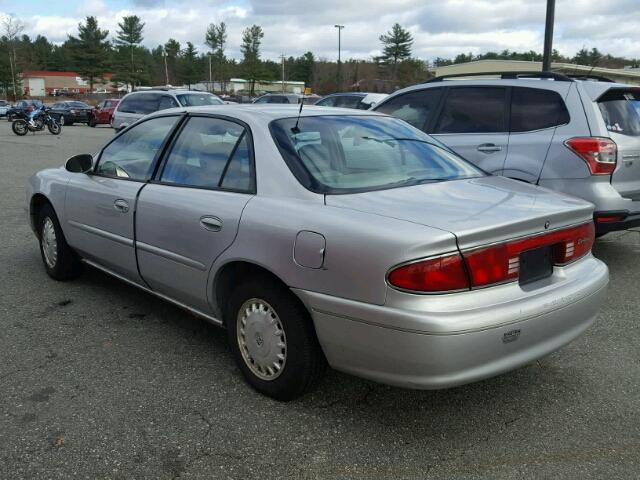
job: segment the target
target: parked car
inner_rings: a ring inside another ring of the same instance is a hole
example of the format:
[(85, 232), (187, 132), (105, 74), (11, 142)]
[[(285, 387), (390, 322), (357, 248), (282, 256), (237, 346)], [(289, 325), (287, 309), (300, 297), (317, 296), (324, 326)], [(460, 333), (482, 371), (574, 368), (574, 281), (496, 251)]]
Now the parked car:
[(7, 111), (9, 110), (11, 106), (10, 105), (7, 101), (3, 100), (0, 100), (0, 117), (7, 115)]
[(60, 124), (70, 126), (76, 123), (82, 123), (89, 124), (90, 118), (91, 120), (92, 107), (86, 103), (73, 100), (75, 101), (69, 101), (59, 102), (52, 105), (50, 113), (52, 117), (56, 119)]
[(509, 177), (580, 197), (595, 204), (595, 221), (598, 234), (640, 226), (640, 90), (636, 87), (617, 83), (574, 79), (555, 73), (509, 72), (496, 79), (482, 79), (465, 74), (468, 79), (453, 77), (437, 78), (426, 83), (398, 91), (373, 109), (403, 119), (447, 145), (460, 155), (488, 172)]
[(352, 92), (346, 93), (337, 93), (326, 96), (314, 104), (318, 106), (339, 107), (366, 110), (371, 108), (388, 96), (388, 94), (380, 93)]
[(95, 108), (92, 109), (91, 114), (89, 120), (89, 126), (94, 127), (99, 124), (111, 124), (113, 113), (120, 100), (118, 99), (107, 99), (98, 103)]
[(304, 95), (299, 94), (287, 93), (268, 93), (253, 100), (252, 104), (299, 104)]
[(8, 121), (12, 121), (19, 116), (24, 113), (24, 114), (29, 113), (35, 109), (42, 106), (42, 102), (40, 100), (28, 99), (20, 100), (15, 103), (13, 107), (8, 108), (6, 113)]
[(182, 107), (199, 106), (222, 105), (225, 103), (217, 96), (208, 92), (192, 91), (183, 89), (161, 88), (135, 91), (124, 96), (116, 108), (112, 117), (111, 126), (117, 131), (124, 129), (146, 115), (161, 110), (182, 106)]
[(487, 175), (427, 135), (397, 119), (371, 112), (319, 107), (304, 109), (299, 117), (297, 107), (232, 105), (167, 110), (150, 115), (115, 137), (94, 156), (86, 154), (69, 158), (65, 168), (45, 169), (30, 178), (27, 185), (28, 208), (47, 274), (60, 281), (75, 277), (82, 261), (227, 329), (230, 348), (244, 376), (257, 391), (287, 401), (309, 390), (319, 380), (326, 360), (334, 368), (380, 382), (414, 388), (444, 388), (486, 378), (534, 361), (575, 339), (594, 321), (597, 309), (607, 296), (608, 268), (590, 254), (594, 239), (593, 208), (588, 202), (503, 177)]

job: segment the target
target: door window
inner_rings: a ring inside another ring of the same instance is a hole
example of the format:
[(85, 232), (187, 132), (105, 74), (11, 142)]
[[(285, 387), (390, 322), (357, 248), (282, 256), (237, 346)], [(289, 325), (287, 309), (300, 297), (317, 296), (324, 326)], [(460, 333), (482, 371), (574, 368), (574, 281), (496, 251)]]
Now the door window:
[(523, 132), (543, 129), (565, 124), (569, 122), (569, 114), (562, 98), (557, 92), (548, 90), (516, 87), (512, 91), (511, 119), (510, 123), (512, 132)]
[(489, 133), (506, 132), (505, 111), (506, 101), (504, 88), (494, 87), (459, 87), (450, 89), (446, 99), (435, 129), (435, 133)]
[(385, 102), (375, 109), (376, 111), (390, 115), (405, 121), (417, 128), (424, 129), (428, 120), (433, 113), (439, 102), (442, 90), (439, 88), (432, 88), (423, 90), (411, 92), (403, 95), (400, 95)]
[(152, 118), (135, 126), (118, 137), (102, 151), (95, 173), (107, 176), (140, 181), (145, 181), (150, 178), (154, 161), (166, 138), (178, 120), (178, 116)]
[(162, 95), (160, 98), (158, 106), (158, 110), (162, 110), (170, 108), (173, 108), (178, 106), (177, 102), (170, 96), (166, 95)]
[(223, 188), (249, 190), (251, 186), (251, 173), (249, 148), (244, 127), (236, 123), (216, 118), (200, 117), (193, 117), (185, 126), (168, 156), (160, 178), (160, 182), (194, 187), (215, 189)]

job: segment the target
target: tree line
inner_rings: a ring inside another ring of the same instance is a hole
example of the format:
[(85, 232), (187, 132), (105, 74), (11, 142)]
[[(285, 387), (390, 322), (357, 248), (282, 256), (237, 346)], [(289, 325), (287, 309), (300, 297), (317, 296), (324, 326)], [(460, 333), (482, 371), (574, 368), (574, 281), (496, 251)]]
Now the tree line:
[[(240, 48), (242, 58), (237, 60), (227, 55), (227, 25), (223, 22), (209, 24), (204, 39), (207, 51), (199, 51), (190, 40), (183, 44), (172, 38), (152, 49), (143, 46), (145, 22), (136, 15), (122, 17), (115, 32), (101, 28), (96, 17), (88, 16), (78, 26), (77, 35), (71, 35), (61, 44), (53, 44), (46, 37), (39, 35), (34, 39), (23, 33), (24, 26), (16, 17), (7, 16), (2, 20), (0, 42), (0, 89), (9, 95), (16, 86), (19, 95), (19, 72), (30, 70), (75, 71), (89, 83), (90, 90), (109, 73), (113, 74), (112, 81), (135, 87), (149, 85), (191, 85), (210, 79), (223, 89), (230, 78), (243, 78), (249, 81), (249, 93), (253, 95), (256, 82), (282, 79), (282, 66), (280, 62), (262, 58), (261, 52), (264, 33), (260, 25), (251, 25), (243, 30)], [(316, 92), (322, 94), (342, 90), (353, 90), (387, 92), (428, 79), (430, 75), (427, 62), (413, 56), (413, 35), (396, 22), (389, 31), (379, 36), (382, 49), (381, 55), (367, 60), (350, 59), (340, 64), (317, 57), (310, 51), (296, 57), (284, 58), (286, 80), (304, 82)], [(594, 48), (581, 50), (573, 57), (564, 57), (554, 50), (554, 60), (581, 64), (618, 67), (638, 62), (603, 54)], [(479, 55), (462, 53), (450, 59), (436, 58), (432, 66), (438, 66), (483, 59), (500, 59), (541, 61), (542, 55), (534, 51), (521, 53), (505, 50), (501, 52), (489, 52)]]

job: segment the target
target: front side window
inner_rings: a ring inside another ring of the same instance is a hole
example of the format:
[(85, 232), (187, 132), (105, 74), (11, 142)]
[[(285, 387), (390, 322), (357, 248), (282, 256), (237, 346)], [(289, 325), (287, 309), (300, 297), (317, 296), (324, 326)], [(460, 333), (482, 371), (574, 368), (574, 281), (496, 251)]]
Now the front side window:
[(366, 116), (317, 116), (301, 118), (296, 129), (296, 118), (290, 118), (273, 121), (270, 126), (271, 132), (282, 155), (295, 176), (308, 188), (319, 193), (351, 193), (483, 176), (480, 170), (452, 153), (431, 137), (394, 118)]
[(194, 187), (215, 189), (220, 188), (241, 189), (248, 190), (251, 183), (251, 177), (247, 136), (244, 127), (236, 123), (221, 119), (206, 117), (195, 117), (190, 119), (181, 132), (168, 156), (160, 178), (160, 182)]
[(498, 87), (458, 87), (450, 89), (446, 99), (435, 129), (435, 133), (491, 133), (506, 132), (505, 112), (506, 100), (505, 95), (506, 89)]
[(512, 132), (523, 132), (543, 129), (565, 124), (569, 122), (569, 114), (562, 98), (557, 92), (548, 90), (517, 87), (513, 88), (511, 106), (511, 119), (510, 123)]
[(629, 136), (640, 136), (640, 92), (636, 91), (611, 90), (598, 100), (598, 106), (608, 131)]
[(269, 103), (270, 97), (268, 96), (263, 96), (256, 99), (254, 103), (259, 104)]
[(403, 120), (421, 130), (425, 128), (428, 121), (432, 116), (438, 105), (441, 95), (442, 90), (439, 88), (430, 88), (428, 89), (411, 92), (392, 98), (375, 109), (376, 111), (390, 115)]
[(317, 102), (316, 103), (317, 106), (334, 107), (335, 106), (336, 98), (338, 98), (334, 96), (330, 96), (322, 99)]
[(152, 118), (143, 122), (126, 131), (109, 144), (102, 152), (95, 173), (107, 176), (139, 181), (145, 181), (150, 178), (154, 161), (171, 130), (178, 120), (178, 116)]
[(178, 105), (174, 99), (170, 96), (168, 95), (162, 95), (160, 98), (158, 106), (158, 110), (165, 110), (165, 109), (178, 107)]
[(221, 105), (225, 103), (216, 96), (209, 93), (190, 93), (188, 94), (183, 94), (177, 95), (178, 100), (181, 105), (186, 107), (193, 106)]

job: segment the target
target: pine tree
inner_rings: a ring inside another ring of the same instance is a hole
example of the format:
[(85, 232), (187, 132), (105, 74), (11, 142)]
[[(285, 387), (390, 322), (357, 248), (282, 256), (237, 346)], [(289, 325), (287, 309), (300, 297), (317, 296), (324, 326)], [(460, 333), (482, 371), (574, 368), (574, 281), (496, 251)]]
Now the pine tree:
[(264, 34), (261, 27), (257, 25), (253, 25), (243, 30), (242, 40), (242, 44), (240, 49), (243, 55), (242, 67), (245, 75), (251, 83), (250, 88), (250, 95), (254, 95), (255, 86), (255, 82), (261, 73), (260, 52), (260, 46)]
[(187, 48), (182, 51), (180, 61), (180, 76), (182, 83), (187, 84), (189, 88), (200, 79), (199, 65), (198, 62), (197, 51), (195, 47), (191, 42), (187, 42)]
[(397, 63), (411, 57), (411, 47), (413, 43), (413, 38), (409, 31), (402, 28), (400, 24), (396, 23), (389, 32), (379, 37), (383, 45), (383, 52), (381, 58), (384, 63), (392, 65), (393, 73), (393, 79), (395, 82), (397, 71)]
[[(121, 23), (118, 23), (119, 30), (117, 31), (114, 43), (119, 46), (118, 52), (120, 59), (117, 75), (118, 79), (131, 83), (132, 89), (137, 81), (139, 83), (141, 75), (136, 69), (135, 52), (136, 48), (140, 45), (143, 39), (142, 33), (145, 25), (137, 15), (124, 16)], [(126, 63), (122, 58), (127, 52), (130, 60)]]
[(169, 80), (169, 84), (176, 83), (178, 82), (177, 75), (177, 60), (181, 50), (181, 47), (179, 42), (172, 38), (171, 38), (164, 44), (164, 50), (166, 57), (167, 67)]
[(109, 33), (108, 30), (100, 30), (97, 19), (92, 16), (87, 16), (84, 24), (80, 23), (78, 27), (79, 32), (78, 37), (69, 36), (69, 45), (71, 48), (73, 61), (78, 72), (83, 78), (89, 81), (90, 91), (93, 91), (93, 86), (96, 80), (101, 80), (107, 68), (107, 63), (110, 51), (110, 44), (106, 39)]
[[(227, 34), (225, 21), (218, 24), (210, 24), (208, 27), (205, 40), (207, 45), (211, 48), (211, 53), (214, 58), (214, 63), (216, 67), (216, 75), (220, 82), (224, 84), (225, 78), (225, 69), (226, 59), (224, 51), (227, 39)], [(223, 92), (225, 89), (223, 85)]]

